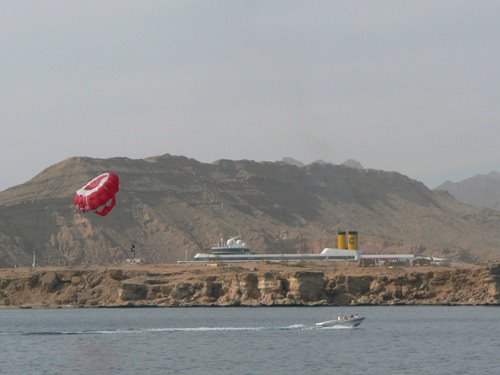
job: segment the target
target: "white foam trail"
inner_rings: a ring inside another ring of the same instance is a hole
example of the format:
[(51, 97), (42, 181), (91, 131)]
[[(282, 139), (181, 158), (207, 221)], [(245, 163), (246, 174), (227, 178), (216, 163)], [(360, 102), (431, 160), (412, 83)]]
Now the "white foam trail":
[(292, 330), (303, 330), (314, 329), (314, 327), (308, 326), (301, 324), (296, 324), (288, 326), (268, 327), (258, 326), (260, 327), (175, 327), (153, 328), (133, 328), (129, 329), (99, 330), (67, 331), (51, 331), (17, 332), (0, 332), (0, 335), (98, 335), (121, 334), (141, 334), (150, 333), (173, 332), (215, 332), (248, 331), (269, 331)]

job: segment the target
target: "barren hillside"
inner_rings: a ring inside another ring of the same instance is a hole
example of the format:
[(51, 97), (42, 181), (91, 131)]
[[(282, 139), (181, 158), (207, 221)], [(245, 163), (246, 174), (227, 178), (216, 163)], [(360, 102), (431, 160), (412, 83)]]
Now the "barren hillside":
[[(223, 160), (210, 164), (168, 154), (138, 161), (125, 158), (99, 159), (75, 157), (52, 166), (25, 183), (0, 193), (0, 266), (30, 265), (35, 250), (39, 265), (119, 263), (126, 259), (131, 241), (136, 244), (138, 256), (151, 263), (175, 262), (213, 245), (218, 239), (240, 234), (254, 252), (318, 252), (326, 246), (335, 246), (337, 228), (357, 230), (360, 235), (360, 247), (370, 252), (414, 252), (478, 261), (500, 258), (500, 212), (477, 209), (459, 202), (446, 193), (431, 191), (421, 183), (398, 173), (318, 164), (300, 167), (282, 163)], [(88, 180), (105, 171), (115, 171), (120, 177), (120, 190), (116, 208), (106, 217), (76, 212), (72, 206), (72, 194)]]

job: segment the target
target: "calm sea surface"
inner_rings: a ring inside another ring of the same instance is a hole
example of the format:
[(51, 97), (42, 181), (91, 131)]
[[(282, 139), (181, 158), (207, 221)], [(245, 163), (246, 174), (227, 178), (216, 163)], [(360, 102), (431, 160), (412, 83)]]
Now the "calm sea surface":
[[(500, 307), (362, 307), (353, 309), (332, 307), (286, 308), (164, 308), (0, 310), (0, 373), (7, 374), (272, 374), (500, 374)], [(360, 327), (349, 329), (315, 328), (313, 324), (338, 314), (356, 312), (367, 317)]]

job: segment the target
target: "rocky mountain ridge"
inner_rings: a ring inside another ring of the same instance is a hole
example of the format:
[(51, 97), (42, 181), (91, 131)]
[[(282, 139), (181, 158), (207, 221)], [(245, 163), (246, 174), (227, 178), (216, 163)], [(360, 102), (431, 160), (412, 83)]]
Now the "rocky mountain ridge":
[(447, 181), (435, 189), (438, 190), (443, 190), (447, 191), (458, 200), (475, 206), (481, 208), (488, 208), (498, 210), (500, 210), (500, 173), (494, 171), (485, 175), (477, 175), (458, 182)]
[[(318, 163), (300, 167), (279, 162), (266, 162), (221, 160), (208, 164), (184, 157), (167, 155), (138, 160), (123, 158), (99, 159), (76, 157), (51, 166), (26, 183), (0, 192), (0, 266), (31, 265), (34, 251), (39, 265), (111, 264), (123, 262), (129, 255), (130, 243), (136, 243), (137, 256), (149, 263), (175, 262), (211, 246), (221, 238), (240, 235), (254, 252), (316, 253), (327, 247), (335, 247), (337, 228), (358, 230), (360, 237), (360, 247), (368, 252), (395, 252), (442, 256), (469, 261), (483, 261), (500, 258), (500, 214), (494, 211), (480, 210), (457, 201), (445, 192), (431, 191), (421, 183), (398, 173)], [(72, 196), (85, 182), (105, 171), (114, 171), (121, 177), (117, 205), (109, 215), (104, 217), (76, 212), (72, 206)]]

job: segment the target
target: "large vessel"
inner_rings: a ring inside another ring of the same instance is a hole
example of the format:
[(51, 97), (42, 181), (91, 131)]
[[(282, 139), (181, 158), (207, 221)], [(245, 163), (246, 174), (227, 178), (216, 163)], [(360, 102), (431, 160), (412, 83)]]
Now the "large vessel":
[[(238, 236), (230, 238), (225, 246), (223, 238), (218, 244), (197, 254), (193, 257), (193, 261), (237, 262), (260, 261), (300, 261), (323, 260), (347, 260), (355, 261), (359, 260), (360, 253), (357, 249), (357, 232), (348, 232), (348, 240), (345, 240), (345, 232), (339, 232), (339, 245), (340, 243), (340, 238), (344, 238), (344, 244), (338, 248), (325, 248), (318, 254), (267, 253), (261, 254), (252, 253), (245, 243), (240, 240)], [(355, 244), (349, 247), (347, 242)]]
[(324, 260), (334, 260), (355, 261), (359, 260), (359, 252), (351, 250), (343, 250), (326, 248), (319, 254), (292, 254), (282, 253), (260, 254), (250, 253), (249, 249), (236, 249), (225, 247), (214, 247), (203, 253), (198, 253), (193, 257), (193, 261), (218, 262), (241, 262), (264, 261), (301, 261)]

